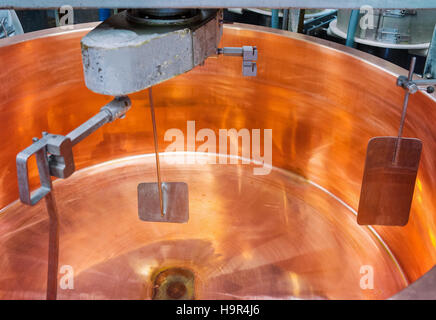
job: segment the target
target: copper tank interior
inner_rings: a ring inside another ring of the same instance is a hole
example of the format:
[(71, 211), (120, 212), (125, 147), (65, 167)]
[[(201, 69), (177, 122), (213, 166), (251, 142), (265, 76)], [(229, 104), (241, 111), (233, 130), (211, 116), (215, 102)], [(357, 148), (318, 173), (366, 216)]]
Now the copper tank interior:
[[(190, 221), (186, 224), (164, 224), (143, 222), (138, 219), (136, 189), (139, 182), (155, 182), (155, 168), (147, 91), (131, 95), (133, 105), (126, 118), (104, 126), (73, 149), (78, 170), (71, 178), (53, 182), (60, 215), (60, 266), (72, 266), (74, 271), (74, 290), (58, 290), (58, 299), (148, 299), (158, 296), (156, 281), (161, 285), (175, 277), (183, 278), (190, 284), (182, 288), (168, 283), (167, 295), (200, 299), (339, 299), (387, 299), (420, 277), (436, 263), (436, 155), (436, 103), (429, 95), (419, 92), (411, 96), (404, 135), (423, 140), (423, 150), (409, 224), (404, 227), (366, 227), (357, 225), (355, 213), (358, 203), (367, 142), (371, 137), (395, 135), (398, 128), (404, 90), (396, 86), (396, 76), (406, 71), (370, 55), (311, 37), (263, 28), (236, 24), (225, 28), (222, 46), (256, 45), (259, 51), (258, 76), (253, 78), (241, 76), (241, 60), (230, 57), (209, 58), (205, 65), (154, 87), (155, 105), (161, 152), (171, 143), (163, 140), (165, 131), (175, 127), (186, 133), (187, 121), (194, 120), (197, 129), (210, 128), (218, 134), (219, 129), (273, 129), (272, 159), (274, 167), (269, 175), (255, 176), (252, 169), (256, 164), (162, 165), (164, 181), (186, 181), (189, 185)], [(0, 112), (0, 271), (0, 299), (45, 299), (48, 240), (48, 221), (44, 203), (29, 207), (18, 202), (15, 156), (44, 131), (65, 135), (96, 113), (112, 98), (95, 94), (86, 88), (83, 81), (80, 40), (94, 25), (81, 25), (73, 31), (49, 30), (0, 41)], [(362, 269), (366, 265), (374, 268), (374, 290), (361, 288)], [(31, 169), (31, 181), (35, 187), (38, 181), (35, 168)], [(206, 160), (213, 156), (198, 153), (199, 159)]]

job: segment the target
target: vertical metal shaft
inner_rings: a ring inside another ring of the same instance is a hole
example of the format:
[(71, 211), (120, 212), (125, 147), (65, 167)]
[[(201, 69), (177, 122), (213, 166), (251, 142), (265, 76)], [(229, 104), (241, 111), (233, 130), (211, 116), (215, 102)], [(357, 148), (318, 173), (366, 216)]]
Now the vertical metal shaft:
[(163, 200), (162, 189), (162, 185), (161, 181), (160, 168), (159, 149), (158, 144), (157, 131), (155, 115), (153, 97), (152, 93), (152, 89), (150, 86), (149, 91), (149, 101), (153, 127), (153, 135), (155, 151), (157, 176), (158, 183), (159, 199), (161, 214), (162, 218), (164, 215)]
[(289, 9), (284, 9), (283, 12), (282, 25), (282, 29), (284, 30), (288, 30), (289, 11)]
[[(403, 101), (403, 105), (401, 118), (400, 125), (398, 133), (398, 136), (393, 161), (395, 165), (398, 161), (398, 158), (401, 145), (401, 138), (403, 134), (403, 129), (404, 127), (407, 110), (409, 97), (410, 95), (410, 91), (406, 90), (405, 96)], [(411, 62), (408, 75), (408, 81), (412, 80), (416, 62), (416, 57), (413, 57), (411, 61)]]
[[(409, 90), (406, 90), (406, 92), (403, 103), (402, 115), (401, 117), (400, 126), (398, 134), (398, 138), (401, 138), (403, 131), (408, 104), (408, 103), (410, 92)], [(409, 67), (408, 81), (410, 81), (412, 80), (416, 62), (416, 57), (413, 57), (411, 61), (410, 68)]]
[(59, 249), (59, 226), (58, 213), (56, 204), (53, 192), (49, 192), (45, 197), (46, 207), (48, 212), (49, 218), (49, 244), (48, 261), (47, 284), (47, 289), (46, 296), (47, 300), (56, 300), (57, 296), (57, 285)]

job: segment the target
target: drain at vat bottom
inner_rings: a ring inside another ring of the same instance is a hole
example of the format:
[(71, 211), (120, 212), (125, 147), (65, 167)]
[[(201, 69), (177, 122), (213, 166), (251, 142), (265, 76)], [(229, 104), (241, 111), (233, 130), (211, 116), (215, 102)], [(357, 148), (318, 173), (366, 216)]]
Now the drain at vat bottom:
[(180, 268), (171, 268), (165, 270), (161, 272), (155, 277), (152, 296), (152, 300), (193, 300), (195, 296), (194, 287), (194, 273), (188, 269)]

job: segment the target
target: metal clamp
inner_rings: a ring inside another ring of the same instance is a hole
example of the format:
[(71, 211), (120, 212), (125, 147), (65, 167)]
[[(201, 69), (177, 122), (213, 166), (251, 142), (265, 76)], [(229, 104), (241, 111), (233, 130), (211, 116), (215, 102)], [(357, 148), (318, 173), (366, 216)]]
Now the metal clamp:
[[(44, 132), (41, 139), (33, 138), (33, 144), (18, 154), (16, 160), (19, 191), (20, 200), (24, 203), (30, 205), (34, 205), (46, 196), (52, 189), (51, 176), (65, 179), (72, 175), (75, 170), (74, 158), (73, 154), (72, 147), (84, 139), (103, 125), (119, 118), (123, 118), (131, 106), (131, 100), (126, 96), (116, 98), (108, 104), (103, 107), (99, 113), (77, 128), (65, 136), (51, 134)], [(30, 187), (28, 173), (28, 161), (35, 154), (41, 186), (33, 192), (30, 191)]]
[(405, 76), (399, 76), (397, 79), (397, 85), (402, 87), (407, 90), (412, 94), (416, 93), (419, 89), (419, 87), (426, 87), (426, 91), (429, 93), (433, 93), (435, 91), (434, 87), (436, 86), (436, 79), (426, 79), (410, 80)]
[(242, 56), (243, 60), (242, 67), (242, 72), (244, 76), (257, 76), (257, 66), (256, 62), (258, 57), (257, 47), (253, 46), (244, 46), (242, 47), (226, 47), (217, 49), (217, 54), (221, 54), (225, 56)]

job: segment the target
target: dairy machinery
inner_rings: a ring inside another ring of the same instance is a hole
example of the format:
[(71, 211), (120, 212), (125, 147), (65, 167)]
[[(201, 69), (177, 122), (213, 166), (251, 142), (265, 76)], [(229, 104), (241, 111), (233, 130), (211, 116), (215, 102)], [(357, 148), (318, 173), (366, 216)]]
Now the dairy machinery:
[[(436, 1), (314, 0), (265, 1), (255, 0), (210, 1), (146, 0), (69, 0), (72, 8), (124, 8), (100, 23), (79, 24), (18, 35), (0, 40), (0, 102), (1, 118), (0, 191), (0, 299), (432, 299), (436, 299), (436, 127), (436, 101), (433, 92), (436, 85)], [(425, 34), (433, 39), (419, 48), (426, 57), (423, 75), (415, 74), (416, 58), (410, 59), (409, 71), (357, 49), (293, 32), (224, 21), (223, 8), (341, 9), (342, 20), (329, 25), (348, 41), (368, 41), (414, 47), (412, 33), (418, 15), (426, 17)], [(0, 9), (62, 8), (64, 1), (0, 0)], [(373, 8), (377, 28), (364, 33), (362, 9)]]

